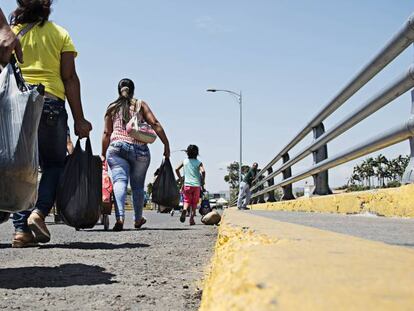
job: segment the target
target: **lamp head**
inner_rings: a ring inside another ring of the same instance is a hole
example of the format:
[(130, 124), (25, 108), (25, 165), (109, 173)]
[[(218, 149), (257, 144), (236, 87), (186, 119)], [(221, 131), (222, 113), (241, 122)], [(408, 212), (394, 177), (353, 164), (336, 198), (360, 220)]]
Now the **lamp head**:
[(208, 89), (205, 91), (210, 92), (215, 92), (218, 90), (214, 89)]

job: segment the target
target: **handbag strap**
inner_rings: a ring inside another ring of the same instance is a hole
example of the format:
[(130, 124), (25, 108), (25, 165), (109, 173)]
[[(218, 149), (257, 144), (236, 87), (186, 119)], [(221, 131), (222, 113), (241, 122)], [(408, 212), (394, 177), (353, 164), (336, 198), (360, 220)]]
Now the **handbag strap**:
[(134, 102), (134, 114), (137, 115), (139, 120), (142, 121), (143, 117), (140, 113), (142, 106), (142, 100), (138, 99), (135, 99)]
[(25, 35), (39, 23), (29, 23), (18, 32), (17, 37), (19, 40)]

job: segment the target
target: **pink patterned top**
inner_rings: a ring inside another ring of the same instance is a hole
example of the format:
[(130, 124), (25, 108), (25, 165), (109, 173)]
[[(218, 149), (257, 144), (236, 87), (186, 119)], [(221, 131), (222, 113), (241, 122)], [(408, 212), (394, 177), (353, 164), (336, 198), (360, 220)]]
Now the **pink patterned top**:
[[(113, 131), (110, 138), (110, 143), (115, 142), (127, 142), (133, 144), (141, 145), (145, 145), (145, 143), (140, 142), (137, 140), (129, 136), (126, 130), (126, 123), (124, 126), (123, 122), (122, 115), (120, 111), (118, 111), (114, 116), (112, 119), (113, 121)], [(132, 118), (135, 113), (135, 106), (131, 104), (130, 109), (130, 117)]]

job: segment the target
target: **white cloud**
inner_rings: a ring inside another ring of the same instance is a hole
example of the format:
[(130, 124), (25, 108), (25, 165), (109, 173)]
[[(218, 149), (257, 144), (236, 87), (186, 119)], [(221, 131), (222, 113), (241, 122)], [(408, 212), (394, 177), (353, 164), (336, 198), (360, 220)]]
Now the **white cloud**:
[(209, 16), (203, 16), (196, 18), (195, 23), (196, 28), (207, 32), (211, 34), (228, 33), (232, 32), (232, 29), (217, 22), (213, 17)]

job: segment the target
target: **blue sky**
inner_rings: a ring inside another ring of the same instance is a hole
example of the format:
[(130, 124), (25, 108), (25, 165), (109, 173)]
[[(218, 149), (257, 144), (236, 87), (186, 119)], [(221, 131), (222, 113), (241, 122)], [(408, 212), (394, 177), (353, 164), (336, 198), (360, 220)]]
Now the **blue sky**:
[[(212, 87), (244, 92), (244, 160), (247, 164), (257, 161), (263, 167), (303, 126), (374, 55), (401, 26), (414, 10), (414, 2), (410, 0), (295, 1), (291, 0), (235, 1), (154, 0), (148, 1), (116, 0), (56, 0), (51, 19), (68, 29), (79, 52), (77, 66), (82, 85), (83, 102), (86, 116), (94, 125), (92, 136), (94, 152), (99, 154), (104, 112), (108, 103), (117, 97), (117, 81), (127, 76), (135, 81), (138, 97), (147, 101), (164, 126), (170, 140), (172, 150), (184, 149), (190, 143), (199, 145), (202, 159), (207, 171), (207, 187), (211, 192), (229, 188), (223, 181), (225, 164), (238, 159), (238, 105), (232, 97), (223, 93), (205, 93), (206, 89)], [(410, 97), (407, 93), (328, 145), (329, 154), (334, 154), (407, 119), (410, 112)], [(327, 129), (408, 68), (414, 58), (414, 49), (410, 48), (326, 121)], [(332, 186), (342, 185), (351, 173), (353, 162), (331, 170), (330, 177)], [(148, 182), (162, 159), (162, 144), (158, 141), (151, 146), (152, 162), (147, 176)], [(393, 156), (410, 151), (407, 142), (384, 150), (384, 155)], [(15, 0), (2, 0), (1, 8), (8, 14), (15, 8)], [(293, 167), (295, 173), (311, 164), (311, 156)], [(185, 156), (181, 151), (172, 154), (172, 164), (177, 165)], [(312, 140), (310, 135), (292, 153), (300, 149)]]

